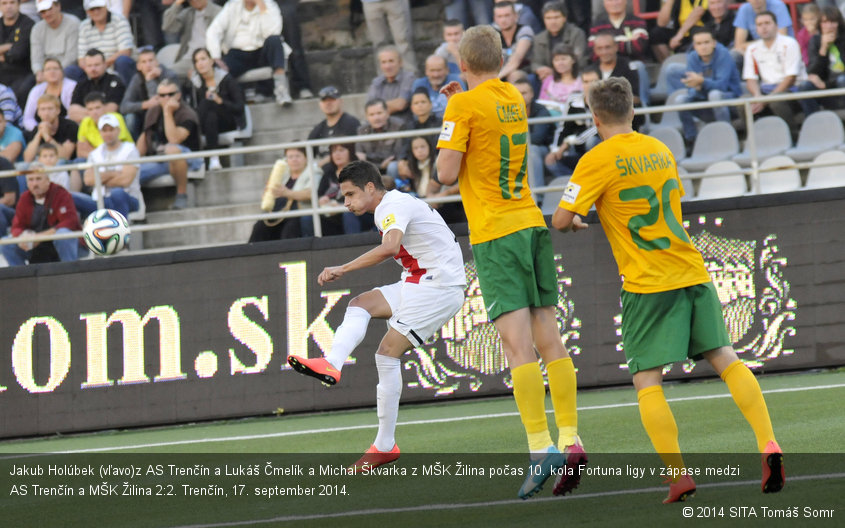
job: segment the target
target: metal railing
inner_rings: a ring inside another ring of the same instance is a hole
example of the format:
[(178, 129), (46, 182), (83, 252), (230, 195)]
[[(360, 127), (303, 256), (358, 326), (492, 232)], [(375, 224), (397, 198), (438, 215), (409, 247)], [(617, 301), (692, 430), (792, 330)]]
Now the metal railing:
[[(635, 115), (661, 114), (666, 112), (714, 108), (726, 106), (742, 107), (746, 128), (746, 144), (751, 160), (751, 167), (729, 172), (733, 174), (742, 173), (750, 176), (753, 193), (760, 193), (760, 172), (783, 170), (782, 167), (761, 170), (756, 144), (751, 106), (755, 103), (845, 96), (845, 88), (741, 98), (714, 102), (701, 102), (667, 106), (644, 107), (635, 109)], [(316, 167), (312, 147), (332, 145), (340, 143), (349, 144), (395, 138), (406, 138), (435, 135), (441, 131), (436, 128), (430, 128), (359, 136), (349, 136), (220, 149), (170, 155), (147, 156), (137, 160), (124, 161), (119, 164), (137, 164), (240, 154), (260, 153), (273, 151), (282, 152), (289, 148), (305, 148), (308, 167)], [(132, 225), (133, 232), (144, 232), (274, 219), (312, 216), (315, 236), (322, 236), (320, 216), (347, 212), (346, 207), (338, 206), (328, 207), (312, 206), (318, 203), (317, 191), (320, 181), (317, 173), (311, 183), (311, 208), (280, 212), (261, 213), (203, 219)], [(99, 172), (102, 167), (116, 165), (112, 162), (68, 164), (41, 169), (47, 172), (94, 169), (95, 186), (98, 190), (98, 207), (103, 208), (103, 187)], [(28, 235), (15, 238), (9, 237), (0, 239), (0, 245), (47, 241), (81, 237), (81, 231), (54, 235)], [(557, 123), (589, 119), (591, 115), (583, 113), (528, 119), (530, 124)], [(695, 180), (723, 176), (725, 174), (697, 172), (683, 175), (685, 179)], [(429, 203), (448, 203), (460, 201), (460, 194), (443, 197), (425, 199)], [(531, 190), (535, 193), (544, 193), (564, 190), (563, 186), (542, 186)], [(800, 163), (794, 166), (800, 169), (812, 167), (832, 166), (839, 164)], [(0, 171), (0, 177), (12, 177), (29, 171), (14, 170), (10, 171)], [(213, 171), (205, 177), (214, 177)], [(260, 194), (256, 199), (256, 206), (260, 200)]]

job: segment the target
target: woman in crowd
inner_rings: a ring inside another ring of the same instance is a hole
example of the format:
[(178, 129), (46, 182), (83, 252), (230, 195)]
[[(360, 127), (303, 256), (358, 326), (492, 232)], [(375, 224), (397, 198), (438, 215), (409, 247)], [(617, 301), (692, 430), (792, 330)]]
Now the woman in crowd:
[(58, 98), (61, 102), (60, 117), (66, 117), (68, 108), (70, 107), (72, 94), (77, 83), (70, 79), (65, 78), (60, 60), (53, 58), (46, 58), (43, 64), (43, 70), (44, 82), (38, 84), (29, 91), (23, 115), (23, 127), (31, 132), (37, 125), (40, 120), (36, 114), (38, 98), (45, 94), (49, 94)]
[[(809, 60), (808, 79), (799, 85), (799, 91), (809, 91), (820, 89), (845, 87), (845, 24), (841, 13), (836, 7), (827, 6), (821, 9), (820, 24), (820, 32), (811, 38), (809, 48)], [(798, 100), (806, 116), (819, 110), (820, 104), (829, 108), (836, 108), (841, 107), (841, 96), (823, 99), (807, 98)]]
[(572, 93), (583, 91), (583, 85), (578, 72), (578, 60), (572, 48), (564, 46), (556, 46), (553, 51), (552, 59), (553, 75), (547, 76), (542, 85), (540, 91), (539, 99), (555, 101), (565, 105), (569, 97)]
[[(323, 174), (317, 190), (319, 207), (342, 207), (343, 203), (338, 178), (340, 171), (356, 158), (354, 144), (335, 144), (330, 146), (330, 161), (322, 167)], [(373, 225), (373, 214), (366, 214), (359, 218), (350, 212), (321, 215), (322, 235), (329, 235), (350, 234), (372, 229)], [(303, 236), (314, 236), (313, 220), (311, 216), (301, 217)]]
[(410, 152), (408, 156), (400, 161), (398, 168), (400, 178), (396, 180), (397, 190), (414, 194), (416, 196), (423, 198), (438, 191), (440, 186), (436, 179), (435, 157), (431, 154), (433, 150), (430, 140), (419, 135), (410, 140)]
[[(311, 183), (313, 179), (313, 172), (307, 161), (306, 148), (288, 148), (285, 152), (285, 158), (276, 162), (266, 185), (261, 205), (262, 210), (268, 212), (287, 211), (299, 209), (307, 209), (311, 207)], [(273, 240), (301, 237), (300, 219), (295, 217), (259, 221), (254, 225), (249, 243)]]
[[(200, 119), (201, 129), (206, 141), (205, 150), (213, 150), (219, 148), (219, 133), (239, 129), (245, 127), (245, 101), (240, 85), (225, 71), (217, 67), (206, 48), (198, 48), (192, 55), (194, 70), (189, 83), (189, 98)], [(208, 169), (213, 170), (221, 168), (219, 156), (211, 156), (209, 160)]]

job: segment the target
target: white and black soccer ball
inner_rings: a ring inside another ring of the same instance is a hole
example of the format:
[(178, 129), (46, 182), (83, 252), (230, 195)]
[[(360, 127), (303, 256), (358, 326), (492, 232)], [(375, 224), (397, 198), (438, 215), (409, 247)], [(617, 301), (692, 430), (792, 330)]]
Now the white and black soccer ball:
[(128, 244), (130, 236), (130, 229), (128, 221), (120, 212), (110, 209), (99, 209), (89, 215), (83, 226), (83, 236), (86, 246), (95, 254), (101, 256), (112, 255), (122, 250)]

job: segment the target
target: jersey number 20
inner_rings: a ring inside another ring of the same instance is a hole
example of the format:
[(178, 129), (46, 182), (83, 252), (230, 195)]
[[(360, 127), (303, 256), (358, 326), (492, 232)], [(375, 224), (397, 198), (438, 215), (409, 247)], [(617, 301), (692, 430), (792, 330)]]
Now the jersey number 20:
[(664, 184), (661, 190), (661, 199), (658, 203), (658, 198), (654, 189), (647, 185), (621, 190), (618, 198), (624, 202), (643, 199), (647, 200), (650, 207), (648, 213), (632, 217), (627, 224), (633, 240), (639, 248), (648, 251), (659, 249), (667, 249), (670, 245), (669, 237), (661, 237), (650, 240), (644, 239), (639, 232), (641, 228), (655, 225), (660, 219), (660, 211), (662, 207), (663, 221), (670, 232), (683, 242), (689, 243), (689, 239), (685, 231), (671, 209), (670, 200), (670, 195), (673, 190), (679, 190), (678, 181), (674, 179), (669, 179)]

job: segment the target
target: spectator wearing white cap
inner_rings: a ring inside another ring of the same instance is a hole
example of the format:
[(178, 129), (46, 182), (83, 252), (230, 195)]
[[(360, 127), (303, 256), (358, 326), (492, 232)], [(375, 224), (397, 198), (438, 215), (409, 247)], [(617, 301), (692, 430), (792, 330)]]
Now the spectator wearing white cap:
[[(92, 163), (109, 163), (109, 165), (99, 167), (99, 171), (105, 208), (117, 210), (126, 217), (132, 212), (145, 210), (144, 200), (137, 176), (139, 165), (125, 162), (140, 159), (139, 153), (133, 142), (120, 141), (121, 125), (115, 114), (103, 114), (98, 121), (98, 128), (104, 142), (90, 153), (88, 161)], [(83, 193), (73, 193), (74, 203), (81, 217), (85, 218), (97, 209), (97, 199), (100, 191), (95, 187), (90, 195)], [(84, 174), (84, 183), (88, 186), (95, 186), (95, 177), (94, 168), (88, 168)]]
[(135, 48), (135, 43), (128, 20), (123, 16), (109, 11), (107, 7), (107, 0), (85, 0), (84, 5), (88, 17), (81, 22), (79, 29), (77, 55), (79, 66), (84, 68), (83, 60), (89, 50), (98, 49), (104, 54), (106, 67), (115, 71), (122, 80), (124, 85), (128, 85), (136, 70), (136, 65), (131, 56)]
[(78, 53), (78, 37), (80, 21), (75, 15), (63, 13), (59, 0), (38, 0), (36, 6), (41, 20), (34, 25), (30, 38), (30, 62), (38, 83), (43, 82), (43, 64), (48, 57), (56, 58), (60, 61), (66, 77), (78, 82), (84, 78), (84, 71), (77, 65)]

